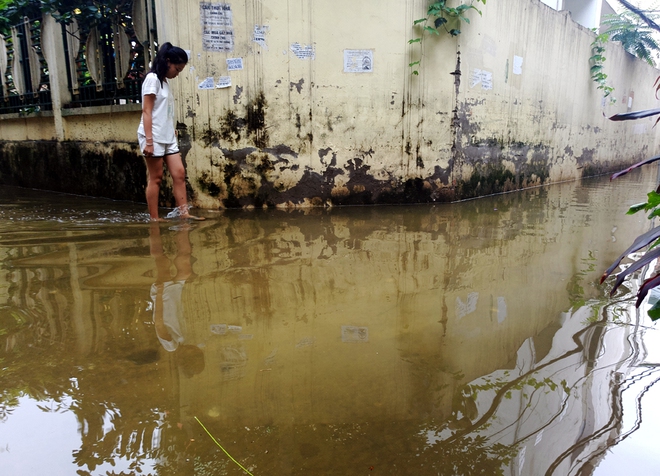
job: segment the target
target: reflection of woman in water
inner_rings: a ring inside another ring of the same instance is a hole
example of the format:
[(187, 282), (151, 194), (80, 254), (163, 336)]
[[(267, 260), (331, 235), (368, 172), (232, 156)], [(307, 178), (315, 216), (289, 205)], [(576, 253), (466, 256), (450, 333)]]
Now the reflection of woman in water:
[(155, 261), (156, 267), (156, 281), (151, 288), (151, 296), (154, 306), (153, 318), (157, 336), (163, 347), (169, 352), (175, 352), (177, 362), (186, 377), (190, 377), (201, 372), (204, 368), (204, 354), (196, 345), (185, 344), (186, 336), (185, 321), (183, 316), (182, 295), (184, 283), (193, 276), (191, 261), (191, 247), (189, 239), (189, 225), (182, 226), (176, 231), (175, 238), (177, 253), (173, 261), (177, 273), (172, 276), (170, 259), (164, 254), (159, 224), (154, 222), (150, 226), (150, 252)]

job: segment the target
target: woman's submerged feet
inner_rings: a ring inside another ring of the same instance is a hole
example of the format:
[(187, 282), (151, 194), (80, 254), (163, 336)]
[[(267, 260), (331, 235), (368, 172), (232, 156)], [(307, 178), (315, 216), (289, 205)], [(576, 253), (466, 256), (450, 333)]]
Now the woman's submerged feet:
[(190, 214), (190, 206), (186, 204), (177, 207), (169, 213), (166, 217), (166, 219), (177, 219), (198, 221), (202, 221), (206, 219), (205, 217), (195, 216)]

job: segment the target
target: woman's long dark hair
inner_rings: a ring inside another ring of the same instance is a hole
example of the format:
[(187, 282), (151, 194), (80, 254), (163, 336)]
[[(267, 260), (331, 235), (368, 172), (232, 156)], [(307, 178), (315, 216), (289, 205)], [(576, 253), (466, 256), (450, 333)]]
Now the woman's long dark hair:
[(182, 49), (173, 45), (169, 42), (165, 42), (160, 47), (152, 64), (150, 72), (155, 73), (160, 81), (162, 87), (169, 67), (168, 60), (170, 64), (187, 64), (188, 60), (188, 54)]

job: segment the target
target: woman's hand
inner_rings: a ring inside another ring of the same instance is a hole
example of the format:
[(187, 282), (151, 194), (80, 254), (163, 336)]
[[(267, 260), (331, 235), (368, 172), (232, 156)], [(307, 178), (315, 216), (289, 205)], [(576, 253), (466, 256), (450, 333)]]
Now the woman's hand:
[(153, 157), (154, 149), (154, 148), (153, 144), (147, 144), (144, 149), (143, 152), (144, 156), (147, 157)]

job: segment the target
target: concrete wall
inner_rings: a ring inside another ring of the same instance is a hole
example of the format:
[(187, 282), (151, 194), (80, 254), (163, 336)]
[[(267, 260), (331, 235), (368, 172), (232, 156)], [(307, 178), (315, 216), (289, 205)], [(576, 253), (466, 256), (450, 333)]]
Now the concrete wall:
[[(172, 84), (176, 92), (180, 135), (193, 204), (207, 208), (266, 206), (292, 206), (445, 201), (479, 196), (615, 170), (654, 153), (658, 137), (650, 119), (628, 124), (608, 122), (604, 115), (656, 106), (652, 88), (658, 71), (626, 54), (618, 45), (608, 45), (605, 68), (618, 101), (605, 101), (590, 76), (592, 32), (537, 0), (499, 0), (481, 6), (483, 16), (470, 11), (471, 24), (462, 24), (459, 37), (427, 35), (421, 44), (407, 44), (416, 34), (411, 23), (425, 14), (425, 0), (365, 2), (292, 2), (276, 0), (267, 4), (254, 1), (230, 1), (232, 51), (207, 51), (202, 41), (215, 41), (204, 33), (199, 1), (157, 2), (159, 37), (191, 51), (189, 66)], [(129, 111), (124, 114), (62, 116), (64, 139), (88, 145), (100, 141), (116, 144), (135, 155), (135, 164), (140, 161), (134, 138), (140, 112)], [(57, 136), (44, 128), (29, 132), (41, 119), (8, 118), (0, 121), (0, 161), (9, 160), (8, 142), (42, 135), (43, 140)], [(346, 53), (367, 56), (372, 62), (368, 72), (347, 72), (343, 64)], [(20, 172), (0, 167), (0, 182), (13, 183)], [(217, 86), (223, 76), (230, 87), (199, 88), (208, 77)], [(227, 59), (242, 59), (242, 69), (228, 69)], [(408, 64), (421, 58), (416, 77)], [(43, 157), (42, 167), (51, 168), (52, 157)], [(95, 178), (81, 175), (79, 182)], [(38, 184), (53, 189), (58, 184)], [(164, 190), (163, 205), (170, 193)]]

